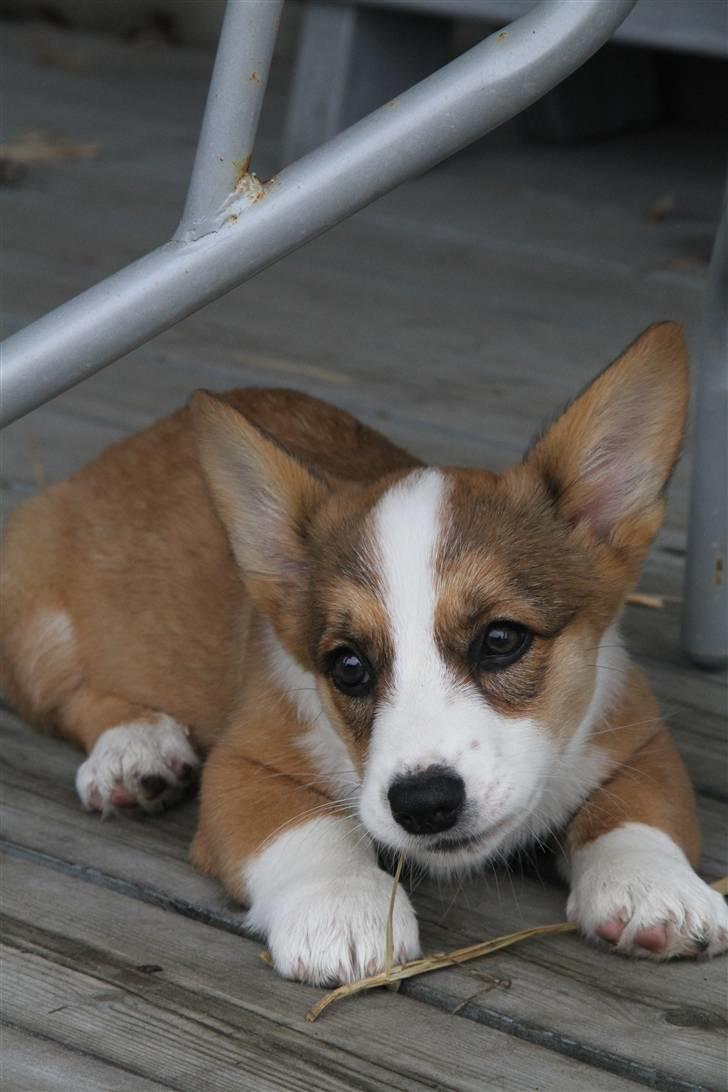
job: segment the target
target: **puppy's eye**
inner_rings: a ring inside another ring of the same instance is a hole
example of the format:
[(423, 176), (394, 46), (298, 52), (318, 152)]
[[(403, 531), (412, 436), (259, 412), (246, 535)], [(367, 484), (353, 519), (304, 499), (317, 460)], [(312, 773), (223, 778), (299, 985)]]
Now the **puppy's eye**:
[(498, 620), (489, 624), (482, 629), (473, 641), (470, 651), (471, 660), (480, 671), (495, 671), (512, 665), (527, 652), (532, 640), (532, 633), (522, 624), (503, 620)]
[(373, 686), (373, 675), (370, 665), (364, 656), (352, 648), (348, 647), (342, 647), (333, 653), (331, 659), (330, 673), (335, 686), (343, 693), (349, 696), (358, 697), (368, 694)]

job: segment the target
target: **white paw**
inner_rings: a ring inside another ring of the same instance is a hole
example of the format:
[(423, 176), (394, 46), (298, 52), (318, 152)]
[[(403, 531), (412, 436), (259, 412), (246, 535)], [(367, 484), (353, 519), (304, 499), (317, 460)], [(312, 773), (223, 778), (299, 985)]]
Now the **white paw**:
[[(386, 924), (393, 879), (374, 867), (371, 873), (353, 879), (343, 876), (338, 880), (315, 881), (280, 896), (275, 902), (267, 938), (275, 968), (284, 977), (321, 985), (332, 985), (349, 982), (384, 970), (386, 953)], [(414, 911), (405, 892), (398, 889), (393, 922), (393, 963), (401, 963), (420, 955), (418, 928)]]
[(678, 846), (663, 832), (643, 824), (629, 823), (603, 836), (575, 853), (572, 862), (572, 890), (567, 906), (567, 915), (587, 937), (608, 942), (623, 955), (664, 960), (677, 957), (714, 956), (728, 949), (728, 908), (724, 899), (699, 878)]
[[(247, 924), (266, 937), (275, 968), (284, 977), (323, 986), (349, 982), (385, 969), (387, 919), (393, 879), (377, 867), (372, 853), (361, 849), (347, 837), (347, 822), (342, 819), (317, 820), (282, 835), (246, 869), (246, 881), (252, 903)], [(415, 912), (403, 888), (397, 890), (393, 920), (393, 963), (402, 963), (420, 955), (419, 934)]]
[(189, 742), (185, 729), (169, 716), (160, 713), (152, 720), (121, 725), (107, 730), (100, 736), (88, 757), (77, 770), (76, 788), (84, 808), (108, 814), (118, 807), (140, 806), (148, 811), (156, 811), (177, 799), (189, 788), (197, 773), (199, 760)]

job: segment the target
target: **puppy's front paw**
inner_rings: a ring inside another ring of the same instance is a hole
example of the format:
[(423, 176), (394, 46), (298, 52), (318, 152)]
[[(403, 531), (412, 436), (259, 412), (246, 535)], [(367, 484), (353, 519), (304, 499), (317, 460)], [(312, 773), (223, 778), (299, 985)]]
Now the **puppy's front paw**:
[(191, 786), (199, 766), (199, 760), (189, 742), (185, 729), (169, 716), (158, 714), (153, 720), (122, 725), (109, 729), (100, 736), (88, 757), (77, 770), (76, 789), (85, 808), (108, 814), (118, 807), (140, 806), (147, 811), (156, 811), (179, 798)]
[[(385, 969), (387, 922), (393, 879), (378, 868), (373, 852), (361, 844), (361, 836), (346, 818), (318, 818), (281, 834), (265, 848), (245, 867), (244, 880), (250, 903), (247, 925), (266, 938), (276, 970), (284, 977), (325, 986), (349, 982)], [(417, 919), (407, 894), (401, 887), (397, 889), (393, 918), (393, 959), (396, 964), (417, 957), (420, 953)]]
[(679, 847), (663, 832), (643, 824), (629, 823), (575, 852), (572, 862), (572, 890), (567, 906), (567, 915), (587, 937), (607, 942), (623, 955), (664, 960), (677, 957), (714, 956), (728, 949), (728, 909), (724, 899), (697, 876)]
[[(317, 985), (336, 985), (381, 972), (385, 967), (386, 926), (393, 879), (373, 866), (371, 871), (351, 879), (344, 875), (337, 880), (312, 881), (300, 888), (278, 896), (273, 905), (268, 933), (268, 942), (275, 968), (284, 977), (308, 982)], [(405, 892), (398, 888), (393, 919), (393, 961), (398, 964), (420, 955), (418, 928), (415, 913)]]

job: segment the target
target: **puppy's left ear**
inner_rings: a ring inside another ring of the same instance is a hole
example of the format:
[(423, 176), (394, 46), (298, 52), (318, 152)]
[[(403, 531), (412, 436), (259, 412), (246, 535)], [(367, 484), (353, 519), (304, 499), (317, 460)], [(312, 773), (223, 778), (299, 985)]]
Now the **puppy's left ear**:
[(661, 523), (664, 507), (664, 492), (680, 451), (684, 433), (689, 393), (688, 356), (680, 325), (662, 322), (650, 327), (613, 363), (602, 372), (539, 439), (526, 456), (526, 465), (535, 469), (566, 522), (620, 553), (626, 561), (640, 563)]
[(232, 550), (249, 590), (263, 610), (270, 616), (293, 601), (305, 584), (307, 574), (306, 525), (316, 507), (328, 493), (328, 488), (294, 457), (226, 402), (203, 391), (198, 391), (191, 400), (190, 409), (203, 471), (213, 503), (226, 529)]

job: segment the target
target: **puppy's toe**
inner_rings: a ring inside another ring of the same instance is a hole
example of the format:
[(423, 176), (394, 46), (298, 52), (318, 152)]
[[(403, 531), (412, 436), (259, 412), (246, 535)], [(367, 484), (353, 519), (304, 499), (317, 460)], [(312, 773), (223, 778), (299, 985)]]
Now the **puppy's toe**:
[(601, 923), (596, 926), (594, 931), (596, 936), (612, 944), (617, 944), (624, 929), (625, 922), (622, 917), (615, 917), (605, 922)]
[(180, 783), (185, 784), (193, 780), (196, 774), (196, 764), (194, 765), (175, 756), (169, 763), (170, 768), (175, 777)]
[[(136, 803), (136, 799), (134, 795), (124, 787), (116, 785), (111, 792), (110, 803), (112, 807), (117, 808), (133, 807)], [(94, 797), (96, 802), (93, 810), (104, 811), (104, 801), (99, 792), (95, 792)]]
[(633, 940), (634, 945), (648, 952), (658, 955), (660, 955), (666, 951), (668, 944), (668, 930), (666, 924), (659, 924), (640, 929), (635, 932)]

